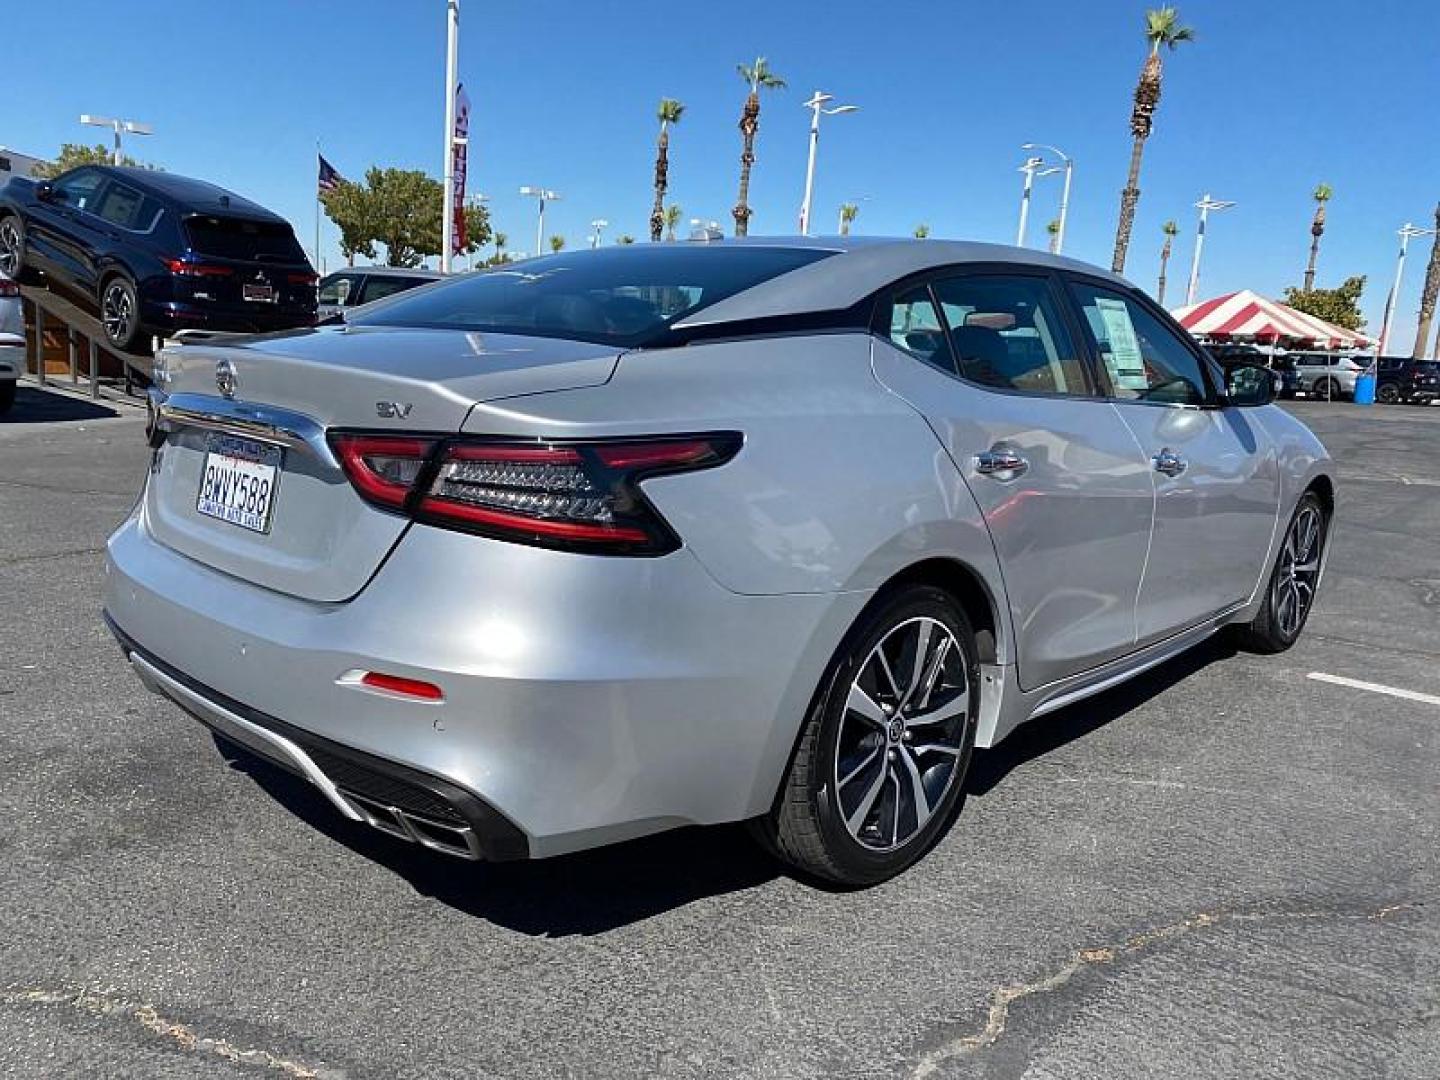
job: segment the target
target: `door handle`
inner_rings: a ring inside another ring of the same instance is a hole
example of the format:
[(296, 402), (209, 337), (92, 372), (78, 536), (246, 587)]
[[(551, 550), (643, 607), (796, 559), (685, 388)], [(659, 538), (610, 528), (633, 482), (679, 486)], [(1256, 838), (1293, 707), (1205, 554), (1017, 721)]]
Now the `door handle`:
[(1187, 469), (1188, 463), (1183, 457), (1167, 447), (1156, 453), (1152, 459), (1154, 469), (1163, 474), (1170, 477), (1176, 477)]
[(1000, 480), (1012, 480), (1025, 473), (1029, 467), (1029, 461), (1015, 451), (999, 447), (994, 448), (976, 455), (974, 466), (977, 472), (983, 475), (992, 476)]

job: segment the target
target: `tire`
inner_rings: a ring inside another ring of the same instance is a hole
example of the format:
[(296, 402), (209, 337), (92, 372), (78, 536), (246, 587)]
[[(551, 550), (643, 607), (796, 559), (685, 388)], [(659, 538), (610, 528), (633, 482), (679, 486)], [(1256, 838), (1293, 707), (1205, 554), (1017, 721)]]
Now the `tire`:
[(1265, 588), (1265, 596), (1261, 607), (1252, 622), (1237, 627), (1238, 644), (1252, 652), (1275, 654), (1289, 649), (1300, 636), (1311, 612), (1319, 579), (1330, 522), (1318, 497), (1313, 491), (1307, 491), (1300, 499), (1292, 516)]
[(0, 416), (8, 413), (13, 406), (16, 398), (17, 382), (10, 379), (0, 380)]
[(962, 610), (947, 593), (927, 585), (901, 586), (870, 607), (845, 638), (828, 667), (806, 720), (773, 811), (754, 825), (764, 845), (790, 866), (808, 875), (846, 886), (870, 886), (896, 875), (921, 858), (944, 834), (959, 807), (972, 754), (979, 706), (977, 654), (973, 632)]
[(1337, 380), (1329, 378), (1321, 378), (1314, 383), (1312, 395), (1323, 400), (1341, 400), (1344, 396), (1343, 388)]
[(1397, 385), (1393, 383), (1384, 383), (1379, 386), (1376, 392), (1376, 400), (1381, 403), (1388, 404), (1394, 404), (1401, 401), (1401, 397), (1399, 389)]
[(25, 269), (24, 263), (25, 233), (23, 221), (15, 214), (0, 215), (0, 271), (13, 280), (19, 282)]
[(103, 331), (108, 341), (114, 348), (129, 352), (142, 334), (142, 328), (140, 324), (138, 295), (134, 284), (128, 276), (116, 273), (104, 279), (99, 290), (99, 313)]

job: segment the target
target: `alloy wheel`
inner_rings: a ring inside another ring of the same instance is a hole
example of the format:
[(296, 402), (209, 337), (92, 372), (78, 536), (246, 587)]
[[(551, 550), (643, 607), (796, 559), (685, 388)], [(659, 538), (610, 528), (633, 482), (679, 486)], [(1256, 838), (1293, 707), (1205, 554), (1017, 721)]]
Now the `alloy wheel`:
[(22, 241), (13, 217), (7, 217), (0, 224), (0, 271), (12, 279), (18, 278), (19, 269), (22, 257)]
[(967, 657), (958, 639), (944, 623), (925, 615), (900, 622), (875, 645), (851, 682), (836, 746), (833, 781), (840, 814), (849, 833), (860, 845), (877, 852), (895, 851), (913, 839), (934, 816), (961, 770), (970, 706)]
[(1286, 536), (1272, 586), (1272, 604), (1278, 628), (1286, 639), (1293, 639), (1303, 625), (1314, 598), (1319, 575), (1323, 529), (1321, 513), (1315, 506), (1305, 505), (1297, 514)]
[(134, 316), (134, 303), (130, 292), (123, 282), (116, 280), (106, 287), (101, 306), (102, 324), (108, 338), (115, 344), (125, 344), (130, 340), (132, 323)]

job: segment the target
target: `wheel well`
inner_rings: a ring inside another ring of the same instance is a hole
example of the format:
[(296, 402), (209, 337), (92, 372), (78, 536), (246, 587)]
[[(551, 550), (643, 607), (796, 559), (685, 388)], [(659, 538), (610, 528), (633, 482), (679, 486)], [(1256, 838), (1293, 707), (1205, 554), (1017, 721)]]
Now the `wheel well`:
[(1321, 475), (1315, 478), (1305, 490), (1314, 492), (1320, 500), (1328, 521), (1333, 515), (1335, 505), (1333, 483), (1329, 477)]
[(994, 599), (980, 577), (964, 563), (949, 558), (933, 558), (912, 565), (886, 582), (880, 591), (886, 591), (902, 585), (921, 584), (939, 588), (952, 596), (964, 611), (975, 633), (979, 661), (992, 664), (996, 660), (998, 627)]

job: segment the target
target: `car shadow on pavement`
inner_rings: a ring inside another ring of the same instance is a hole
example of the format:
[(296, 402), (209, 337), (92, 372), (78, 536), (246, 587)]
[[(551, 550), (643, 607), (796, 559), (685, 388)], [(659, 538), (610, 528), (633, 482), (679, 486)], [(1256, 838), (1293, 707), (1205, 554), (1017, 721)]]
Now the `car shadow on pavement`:
[(17, 387), (15, 403), (12, 409), (0, 417), (0, 425), (67, 422), (106, 419), (121, 416), (120, 412), (103, 404), (69, 394), (54, 392), (22, 384)]
[(217, 737), (214, 743), (232, 767), (249, 775), (264, 791), (320, 833), (405, 879), (418, 892), (467, 914), (520, 933), (554, 937), (599, 934), (658, 915), (703, 898), (751, 888), (781, 876), (784, 869), (760, 849), (741, 825), (685, 828), (598, 849), (540, 860), (503, 863), (473, 863), (430, 851), (341, 817), (324, 797), (303, 780)]
[(967, 796), (983, 796), (999, 784), (1017, 767), (1088, 735), (1130, 712), (1213, 663), (1234, 657), (1238, 651), (1225, 634), (1218, 634), (1173, 659), (1137, 676), (1114, 688), (1052, 713), (1023, 724), (993, 749), (978, 751), (971, 765), (966, 788)]

